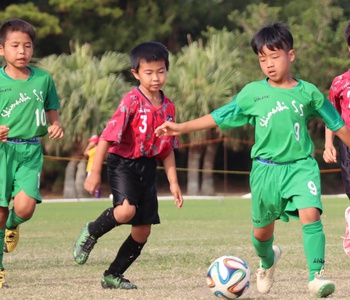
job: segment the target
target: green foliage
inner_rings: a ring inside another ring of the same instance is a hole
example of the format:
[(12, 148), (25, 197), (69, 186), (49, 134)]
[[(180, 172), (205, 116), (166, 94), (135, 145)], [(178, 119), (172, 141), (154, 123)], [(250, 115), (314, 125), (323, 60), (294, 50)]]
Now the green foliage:
[(32, 24), (36, 32), (38, 40), (52, 34), (56, 35), (63, 33), (59, 25), (59, 19), (55, 16), (49, 14), (45, 12), (42, 12), (31, 2), (24, 4), (17, 4), (9, 5), (4, 11), (0, 11), (0, 20), (4, 21), (14, 17), (23, 19)]
[[(93, 55), (89, 44), (85, 44), (81, 46), (76, 42), (72, 48), (72, 54), (52, 55), (40, 60), (37, 64), (37, 66), (47, 70), (51, 73), (56, 85), (61, 105), (59, 112), (61, 121), (63, 125), (65, 133), (65, 137), (61, 140), (51, 142), (47, 138), (44, 145), (49, 149), (56, 144), (56, 150), (74, 151), (74, 144), (80, 145), (93, 134), (100, 134), (125, 93), (129, 90), (130, 86), (125, 81), (122, 73), (130, 64), (128, 56), (124, 54), (113, 52), (107, 52), (99, 58)], [(80, 146), (78, 151), (81, 154)]]
[[(240, 58), (236, 40), (234, 35), (226, 31), (222, 31), (210, 36), (205, 46), (201, 41), (197, 42), (192, 42), (186, 47), (176, 56), (171, 56), (171, 69), (168, 75), (167, 82), (165, 89), (166, 93), (175, 103), (177, 107), (177, 121), (183, 121), (196, 118), (209, 113), (214, 109), (229, 101), (235, 91), (235, 81), (239, 81), (240, 73), (238, 68), (234, 68), (240, 63)], [(203, 132), (192, 133), (191, 141), (202, 140), (207, 133)]]
[(295, 76), (304, 79), (313, 83), (328, 96), (328, 91), (334, 77), (341, 72), (345, 71), (347, 67), (343, 58), (347, 51), (344, 36), (345, 21), (342, 9), (331, 4), (331, 1), (324, 0), (318, 3), (306, 10), (299, 16), (299, 20), (297, 19), (291, 21), (292, 26), (291, 28), (294, 35), (297, 58), (294, 64)]

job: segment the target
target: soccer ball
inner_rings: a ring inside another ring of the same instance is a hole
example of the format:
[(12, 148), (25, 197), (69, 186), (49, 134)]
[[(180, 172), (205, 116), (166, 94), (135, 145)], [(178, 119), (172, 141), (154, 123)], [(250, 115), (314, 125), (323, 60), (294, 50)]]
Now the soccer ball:
[(250, 284), (251, 274), (249, 266), (243, 260), (238, 257), (230, 255), (226, 255), (216, 259), (210, 266), (208, 269), (206, 278), (207, 284), (214, 295), (220, 298), (227, 299), (235, 299), (240, 297), (248, 288)]

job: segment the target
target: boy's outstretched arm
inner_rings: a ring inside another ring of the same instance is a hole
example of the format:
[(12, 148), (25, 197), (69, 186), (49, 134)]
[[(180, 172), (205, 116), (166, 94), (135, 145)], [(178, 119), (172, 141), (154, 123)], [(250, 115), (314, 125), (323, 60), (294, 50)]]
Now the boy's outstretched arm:
[(336, 149), (333, 144), (334, 134), (331, 130), (326, 127), (325, 128), (325, 149), (323, 155), (323, 157), (326, 163), (336, 163), (337, 161), (337, 153)]
[(217, 125), (214, 120), (211, 114), (208, 114), (204, 116), (193, 120), (182, 123), (176, 123), (168, 121), (165, 122), (160, 126), (156, 128), (155, 133), (158, 137), (169, 136), (176, 136), (187, 133), (191, 132), (196, 131), (217, 127)]

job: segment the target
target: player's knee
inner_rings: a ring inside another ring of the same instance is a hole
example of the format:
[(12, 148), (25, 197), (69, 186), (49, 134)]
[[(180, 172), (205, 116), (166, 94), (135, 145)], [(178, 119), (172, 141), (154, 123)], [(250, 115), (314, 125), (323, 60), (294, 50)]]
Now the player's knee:
[(129, 222), (134, 216), (136, 212), (136, 210), (135, 206), (126, 206), (128, 207), (121, 206), (117, 206), (114, 210), (114, 216), (117, 222), (122, 224), (125, 223)]

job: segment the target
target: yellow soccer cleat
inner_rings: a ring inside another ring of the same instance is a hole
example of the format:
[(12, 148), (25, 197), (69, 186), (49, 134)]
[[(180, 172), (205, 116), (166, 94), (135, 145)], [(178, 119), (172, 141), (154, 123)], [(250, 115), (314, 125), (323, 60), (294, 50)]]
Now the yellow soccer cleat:
[(0, 289), (3, 288), (7, 288), (9, 287), (7, 283), (6, 282), (5, 277), (5, 273), (4, 269), (0, 269)]
[(5, 253), (9, 253), (13, 251), (16, 247), (19, 241), (19, 226), (18, 226), (14, 229), (6, 229), (5, 234), (4, 245), (4, 249), (3, 249)]

